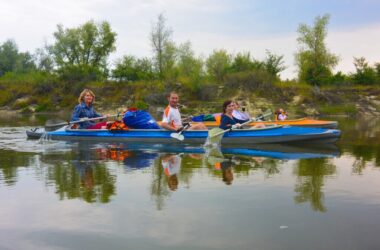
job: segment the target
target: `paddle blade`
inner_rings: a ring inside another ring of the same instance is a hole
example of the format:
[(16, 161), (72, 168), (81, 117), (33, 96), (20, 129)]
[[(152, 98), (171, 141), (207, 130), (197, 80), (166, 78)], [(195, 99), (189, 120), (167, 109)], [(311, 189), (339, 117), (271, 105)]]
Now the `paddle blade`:
[(59, 120), (55, 119), (53, 120), (48, 120), (45, 124), (45, 131), (54, 131), (67, 125), (68, 123), (62, 120)]
[(182, 141), (184, 140), (184, 136), (182, 134), (176, 133), (171, 133), (170, 136), (175, 139)]
[(229, 131), (227, 130), (228, 131), (218, 128), (214, 128), (208, 131), (208, 137), (205, 144), (206, 146), (211, 145), (220, 145), (220, 143), (225, 132)]

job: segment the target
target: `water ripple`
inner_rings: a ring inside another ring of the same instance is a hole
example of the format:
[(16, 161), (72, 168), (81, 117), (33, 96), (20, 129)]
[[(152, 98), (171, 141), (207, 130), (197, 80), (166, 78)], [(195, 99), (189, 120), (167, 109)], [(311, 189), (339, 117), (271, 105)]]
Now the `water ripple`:
[(26, 134), (26, 130), (31, 129), (31, 127), (0, 127), (0, 149), (12, 150), (20, 152), (46, 153), (64, 152), (69, 151), (71, 147), (67, 142), (46, 140), (28, 140)]

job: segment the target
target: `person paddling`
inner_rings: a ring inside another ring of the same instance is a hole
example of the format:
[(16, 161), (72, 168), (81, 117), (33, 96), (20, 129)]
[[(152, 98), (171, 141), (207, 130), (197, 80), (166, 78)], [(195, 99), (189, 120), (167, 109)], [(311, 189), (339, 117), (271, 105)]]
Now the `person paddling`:
[[(248, 121), (246, 120), (242, 120), (236, 119), (233, 115), (233, 111), (235, 108), (236, 107), (234, 102), (230, 100), (228, 100), (223, 103), (223, 112), (222, 114), (219, 128), (223, 129), (224, 130), (235, 128), (240, 128), (242, 123), (244, 123)], [(266, 126), (262, 124), (261, 124), (257, 124), (253, 127), (257, 128), (261, 128)]]
[[(182, 122), (180, 112), (178, 108), (179, 98), (178, 94), (176, 92), (172, 91), (173, 92), (170, 92), (167, 98), (168, 98), (169, 105), (165, 108), (161, 124), (161, 127), (168, 130), (175, 131), (180, 131), (184, 128), (184, 124)], [(207, 128), (203, 123), (199, 123), (194, 125), (193, 125), (188, 129), (191, 130), (207, 130)]]
[[(81, 119), (90, 118), (102, 117), (102, 115), (96, 112), (94, 108), (93, 109), (93, 104), (95, 100), (95, 95), (92, 91), (88, 89), (84, 89), (79, 96), (78, 100), (79, 104), (75, 106), (71, 119), (71, 121), (80, 121)], [(107, 124), (107, 122), (99, 122), (97, 123), (93, 121), (84, 121), (80, 123), (79, 124), (79, 128), (82, 129), (99, 129), (104, 128)], [(108, 117), (108, 115), (105, 116)]]

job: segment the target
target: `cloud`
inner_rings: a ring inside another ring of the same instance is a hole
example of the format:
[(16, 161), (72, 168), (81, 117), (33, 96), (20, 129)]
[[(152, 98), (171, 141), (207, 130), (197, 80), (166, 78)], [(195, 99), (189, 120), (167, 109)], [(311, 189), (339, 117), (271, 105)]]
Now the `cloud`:
[[(173, 29), (173, 38), (178, 44), (190, 40), (196, 53), (207, 56), (215, 49), (223, 48), (232, 53), (249, 51), (255, 58), (260, 60), (264, 59), (266, 49), (278, 55), (284, 55), (284, 59), (287, 69), (281, 74), (283, 78), (292, 78), (296, 76), (294, 61), (294, 54), (297, 50), (297, 24), (305, 21), (305, 17), (310, 9), (310, 3), (301, 3), (303, 11), (279, 14), (282, 9), (279, 1), (275, 6), (259, 1), (238, 0), (238, 3), (225, 0), (212, 0), (208, 1), (196, 0), (179, 1), (173, 0), (57, 0), (15, 0), (9, 1), (1, 0), (0, 15), (0, 43), (10, 38), (14, 39), (19, 46), (20, 50), (33, 52), (37, 48), (43, 47), (45, 42), (49, 43), (53, 42), (53, 34), (57, 29), (57, 24), (62, 24), (65, 28), (76, 27), (91, 19), (97, 22), (104, 21), (110, 22), (112, 28), (117, 34), (117, 52), (111, 56), (111, 61), (126, 54), (134, 55), (140, 57), (151, 56), (151, 49), (149, 35), (152, 25), (156, 21), (159, 14), (163, 12), (167, 19), (167, 26)], [(368, 4), (360, 7), (357, 14), (369, 13), (368, 18), (362, 17), (362, 21), (349, 24), (342, 21), (352, 19), (342, 18), (350, 11), (348, 7), (344, 8), (330, 9), (333, 30), (328, 30), (327, 45), (331, 52), (340, 56), (341, 60), (336, 69), (345, 72), (354, 71), (353, 62), (353, 57), (364, 57), (371, 63), (380, 61), (379, 47), (376, 43), (380, 37), (380, 22), (372, 9), (377, 8)], [(310, 21), (315, 14), (309, 12)], [(283, 6), (286, 10), (291, 7)], [(296, 0), (291, 4), (297, 4)], [(274, 14), (279, 18), (273, 18)]]

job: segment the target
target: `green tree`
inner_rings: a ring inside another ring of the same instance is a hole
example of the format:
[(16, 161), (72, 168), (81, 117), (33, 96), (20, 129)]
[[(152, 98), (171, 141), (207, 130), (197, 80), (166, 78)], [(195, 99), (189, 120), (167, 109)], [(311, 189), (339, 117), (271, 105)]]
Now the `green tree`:
[(207, 71), (210, 77), (214, 78), (218, 81), (222, 81), (228, 70), (231, 66), (231, 61), (232, 56), (231, 55), (226, 52), (228, 51), (221, 49), (223, 50), (214, 50), (212, 54), (207, 58), (206, 63)]
[(155, 75), (154, 76), (153, 66), (150, 60), (147, 58), (138, 59), (133, 56), (125, 56), (121, 60), (116, 61), (115, 67), (112, 71), (112, 76), (120, 81), (130, 81), (145, 80), (149, 80), (154, 79)]
[(180, 45), (177, 49), (177, 65), (179, 72), (181, 76), (189, 77), (189, 78), (197, 81), (198, 80), (202, 77), (203, 73), (203, 62), (201, 58), (196, 58), (190, 42), (186, 42), (186, 43)]
[(264, 67), (268, 73), (278, 80), (279, 77), (279, 73), (286, 69), (285, 65), (284, 67), (283, 55), (280, 56), (272, 53), (268, 50), (266, 52), (267, 56), (265, 61), (264, 62)]
[(305, 24), (300, 24), (298, 29), (299, 37), (296, 39), (301, 46), (295, 56), (296, 63), (298, 67), (299, 75), (299, 80), (307, 82), (314, 85), (320, 85), (327, 82), (332, 73), (332, 69), (338, 64), (338, 57), (327, 50), (325, 43), (325, 39), (327, 35), (327, 26), (329, 19), (329, 15), (325, 15), (321, 17), (319, 16), (315, 17), (314, 26), (309, 26)]
[(253, 69), (257, 69), (262, 67), (262, 63), (254, 60), (251, 56), (249, 52), (244, 52), (246, 53), (239, 53), (234, 57), (230, 67), (230, 69), (229, 71), (234, 73), (236, 72), (240, 72), (249, 71)]
[(354, 82), (358, 84), (368, 85), (376, 83), (377, 79), (376, 80), (377, 77), (375, 69), (370, 67), (368, 63), (364, 57), (356, 58), (354, 56), (354, 63), (356, 70), (356, 71), (352, 76)]
[(155, 61), (154, 65), (158, 73), (160, 79), (163, 79), (165, 74), (169, 70), (166, 68), (172, 66), (173, 46), (174, 44), (171, 39), (172, 31), (171, 29), (167, 28), (165, 22), (167, 21), (162, 13), (158, 17), (157, 23), (153, 25), (150, 35), (150, 39), (154, 55), (154, 59)]
[(57, 26), (58, 30), (54, 33), (55, 43), (50, 47), (50, 51), (53, 56), (59, 72), (63, 78), (87, 78), (95, 79), (107, 76), (107, 61), (109, 54), (115, 50), (116, 33), (112, 31), (109, 23), (107, 22), (96, 24), (92, 21), (89, 21), (84, 24), (76, 28), (68, 28), (64, 29), (62, 25)]
[(35, 69), (35, 66), (32, 55), (28, 52), (19, 52), (17, 44), (12, 40), (8, 40), (0, 46), (0, 76), (1, 76), (8, 72), (26, 72)]
[(46, 45), (45, 47), (37, 49), (34, 54), (34, 59), (37, 69), (37, 70), (45, 72), (52, 72), (54, 69), (54, 60), (51, 54), (49, 53), (48, 48)]

